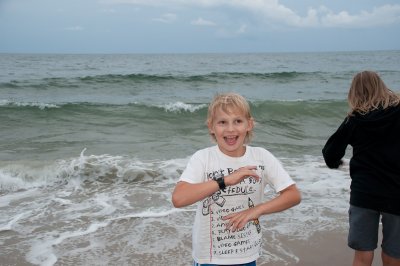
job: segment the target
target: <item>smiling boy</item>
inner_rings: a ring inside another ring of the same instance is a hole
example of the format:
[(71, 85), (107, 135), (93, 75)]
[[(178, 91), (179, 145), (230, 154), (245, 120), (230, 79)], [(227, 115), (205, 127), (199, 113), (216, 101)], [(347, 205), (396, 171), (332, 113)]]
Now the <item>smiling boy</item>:
[[(234, 93), (226, 93), (215, 96), (208, 109), (207, 125), (210, 134), (217, 145), (197, 151), (190, 159), (175, 188), (172, 195), (172, 202), (175, 207), (180, 208), (197, 203), (197, 208), (192, 238), (194, 265), (255, 265), (261, 249), (261, 228), (258, 220), (260, 216), (282, 211), (300, 203), (301, 197), (295, 183), (284, 169), (278, 159), (264, 148), (248, 146), (253, 133), (254, 123), (248, 102), (241, 95)], [(268, 184), (278, 193), (276, 197), (267, 201), (263, 200), (264, 190)]]

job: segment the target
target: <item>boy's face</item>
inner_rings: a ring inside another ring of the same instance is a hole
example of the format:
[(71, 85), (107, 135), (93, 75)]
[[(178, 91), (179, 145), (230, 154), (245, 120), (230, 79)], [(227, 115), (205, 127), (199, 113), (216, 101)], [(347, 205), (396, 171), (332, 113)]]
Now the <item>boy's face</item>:
[(252, 119), (247, 119), (244, 114), (231, 110), (227, 113), (220, 108), (218, 108), (215, 113), (212, 123), (209, 123), (208, 126), (210, 133), (214, 134), (218, 145), (221, 151), (225, 154), (232, 157), (239, 157), (243, 155), (245, 151), (244, 144), (247, 133), (253, 129), (253, 124), (254, 124)]

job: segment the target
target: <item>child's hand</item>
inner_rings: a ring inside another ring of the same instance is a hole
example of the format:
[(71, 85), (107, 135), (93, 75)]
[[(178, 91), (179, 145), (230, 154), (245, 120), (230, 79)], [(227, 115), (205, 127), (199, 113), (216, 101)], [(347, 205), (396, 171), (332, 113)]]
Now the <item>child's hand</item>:
[(246, 210), (235, 213), (230, 214), (221, 218), (226, 221), (227, 221), (226, 226), (226, 228), (234, 232), (243, 228), (248, 222), (257, 220), (258, 222), (258, 215), (255, 208), (251, 208)]
[(245, 166), (240, 168), (233, 173), (223, 178), (226, 185), (227, 186), (231, 186), (239, 183), (246, 178), (248, 178), (250, 175), (258, 181), (260, 177), (259, 176), (256, 171), (257, 170), (257, 166)]

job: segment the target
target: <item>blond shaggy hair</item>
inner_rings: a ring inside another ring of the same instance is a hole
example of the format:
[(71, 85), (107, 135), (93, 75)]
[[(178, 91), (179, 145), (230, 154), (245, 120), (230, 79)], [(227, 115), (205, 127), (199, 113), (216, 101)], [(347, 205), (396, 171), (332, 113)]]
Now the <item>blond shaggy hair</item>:
[(348, 103), (350, 108), (349, 115), (353, 115), (356, 113), (365, 114), (371, 111), (381, 108), (385, 109), (391, 106), (395, 106), (400, 104), (400, 97), (388, 88), (383, 81), (376, 72), (372, 71), (363, 71), (356, 74), (353, 79), (350, 88), (348, 95)]

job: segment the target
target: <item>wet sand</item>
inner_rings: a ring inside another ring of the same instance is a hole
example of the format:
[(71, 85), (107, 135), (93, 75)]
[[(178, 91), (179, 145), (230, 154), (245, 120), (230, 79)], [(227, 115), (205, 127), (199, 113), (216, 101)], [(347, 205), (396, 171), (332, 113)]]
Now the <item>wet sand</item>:
[[(279, 236), (280, 246), (288, 253), (292, 254), (293, 258), (289, 258), (284, 253), (281, 257), (275, 249), (274, 253), (284, 260), (273, 262), (265, 262), (265, 256), (260, 258), (257, 262), (257, 266), (348, 266), (352, 266), (353, 250), (347, 247), (347, 231), (342, 230), (340, 231), (334, 231), (316, 232), (308, 240), (302, 240), (298, 239), (294, 240), (289, 236)], [(132, 258), (131, 262), (125, 262), (129, 265), (155, 265), (153, 256), (159, 256), (157, 265), (171, 265), (175, 253), (175, 261), (177, 255), (184, 251), (173, 250), (171, 256), (162, 253), (156, 254), (152, 254), (153, 258), (146, 258), (144, 255), (140, 256), (135, 255), (136, 259)], [(0, 261), (0, 265), (6, 265), (31, 266), (32, 264), (26, 261), (25, 255), (15, 250), (7, 249), (0, 252), (3, 253)], [(381, 233), (379, 237), (378, 247), (375, 251), (375, 257), (372, 266), (381, 266), (380, 253)], [(53, 265), (73, 265), (68, 263), (64, 263), (62, 258)], [(190, 265), (190, 252), (184, 252), (188, 258), (188, 265)], [(3, 243), (7, 246), (14, 243)], [(185, 265), (178, 262), (175, 265)], [(189, 247), (190, 241), (185, 244)], [(169, 261), (165, 258), (169, 257)]]
[[(297, 257), (300, 261), (286, 264), (284, 263), (259, 263), (256, 265), (275, 266), (289, 265), (304, 266), (341, 266), (352, 265), (353, 255), (354, 251), (347, 246), (347, 232), (343, 231), (334, 231), (332, 232), (317, 232), (307, 240), (300, 240), (280, 239), (287, 250), (288, 250)], [(375, 251), (373, 266), (381, 266), (380, 256), (381, 250), (380, 246), (381, 240), (381, 233), (379, 237), (378, 247)]]

